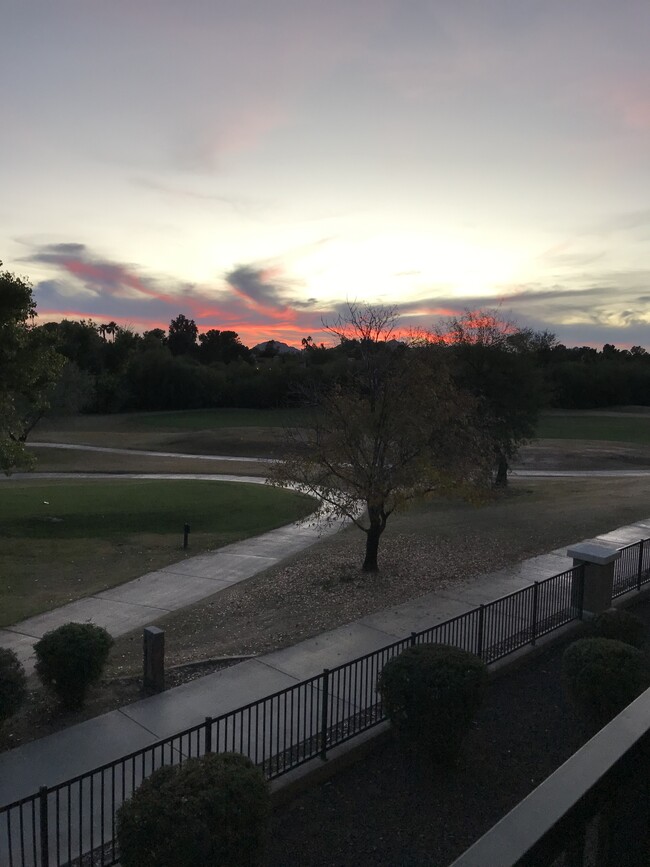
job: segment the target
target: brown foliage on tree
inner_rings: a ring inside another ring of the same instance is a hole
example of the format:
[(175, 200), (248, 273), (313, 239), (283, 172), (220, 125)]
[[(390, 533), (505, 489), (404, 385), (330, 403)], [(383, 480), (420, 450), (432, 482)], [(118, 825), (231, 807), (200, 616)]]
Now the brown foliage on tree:
[(311, 393), (311, 417), (308, 426), (287, 431), (286, 457), (274, 467), (273, 482), (279, 485), (293, 484), (322, 499), (322, 512), (330, 519), (349, 518), (367, 535), (363, 571), (377, 572), (379, 540), (393, 511), (411, 500), (428, 495), (466, 494), (485, 482), (489, 474), (479, 427), (475, 422), (473, 399), (457, 390), (444, 364), (443, 353), (433, 346), (412, 347), (394, 338), (398, 318), (394, 308), (350, 305), (347, 315), (328, 327), (348, 353), (348, 373), (334, 385)]

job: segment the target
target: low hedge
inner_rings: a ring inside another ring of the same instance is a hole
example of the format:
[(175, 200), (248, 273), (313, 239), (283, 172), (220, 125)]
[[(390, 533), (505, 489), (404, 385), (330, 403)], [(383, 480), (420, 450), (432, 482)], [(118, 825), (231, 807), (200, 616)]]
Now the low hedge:
[(17, 712), (23, 704), (27, 697), (27, 678), (23, 667), (14, 651), (4, 648), (0, 648), (0, 725)]
[(646, 635), (646, 627), (642, 620), (624, 609), (611, 608), (598, 615), (586, 624), (587, 631), (590, 637), (597, 637), (618, 640), (637, 648), (644, 646)]
[(585, 638), (572, 643), (564, 652), (562, 662), (562, 676), (564, 689), (570, 701), (587, 722), (600, 726), (608, 722), (650, 686), (650, 665), (646, 656), (639, 650), (621, 641), (604, 638)]
[(90, 686), (99, 680), (106, 664), (113, 640), (104, 628), (88, 623), (67, 623), (45, 634), (35, 646), (37, 675), (45, 687), (52, 690), (66, 708), (75, 709), (83, 705)]
[(402, 745), (435, 762), (446, 764), (455, 762), (465, 736), (484, 698), (488, 678), (486, 666), (477, 656), (452, 646), (436, 644), (422, 644), (408, 648), (385, 665), (379, 679), (378, 685), (385, 711)]
[(122, 867), (244, 867), (260, 864), (270, 817), (270, 795), (268, 785), (261, 773), (247, 757), (236, 753), (208, 754), (198, 759), (191, 759), (179, 766), (168, 766), (155, 771), (120, 809), (117, 815), (117, 836)]

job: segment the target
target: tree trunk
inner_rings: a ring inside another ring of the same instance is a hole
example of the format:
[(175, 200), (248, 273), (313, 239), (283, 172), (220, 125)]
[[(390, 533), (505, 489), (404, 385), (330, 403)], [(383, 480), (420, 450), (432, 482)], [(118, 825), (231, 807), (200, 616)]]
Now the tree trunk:
[(363, 562), (362, 571), (367, 572), (378, 572), (378, 550), (380, 537), (385, 527), (386, 520), (380, 509), (373, 507), (368, 509), (369, 513), (370, 526), (366, 532), (366, 546), (364, 564)]
[(500, 454), (497, 459), (497, 470), (494, 485), (495, 488), (505, 488), (508, 484), (508, 463), (506, 457)]

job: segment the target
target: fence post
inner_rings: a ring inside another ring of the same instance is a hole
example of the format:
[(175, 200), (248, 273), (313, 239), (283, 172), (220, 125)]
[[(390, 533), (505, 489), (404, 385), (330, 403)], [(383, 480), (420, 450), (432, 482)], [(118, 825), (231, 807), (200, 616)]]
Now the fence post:
[(41, 859), (41, 867), (49, 867), (49, 839), (48, 816), (48, 788), (42, 785), (39, 789), (39, 807), (40, 829)]
[(585, 563), (579, 563), (578, 582), (578, 605), (579, 611), (578, 618), (583, 621), (584, 618), (584, 601), (585, 579)]
[(481, 659), (483, 655), (483, 642), (484, 620), (484, 613), (485, 607), (482, 603), (479, 607), (479, 621), (478, 625), (477, 650), (477, 654)]
[(641, 589), (642, 579), (643, 564), (644, 546), (644, 541), (646, 540), (641, 539), (639, 543), (638, 571), (637, 578), (637, 590), (639, 593)]
[(328, 718), (329, 690), (329, 678), (330, 670), (326, 668), (323, 671), (323, 684), (322, 691), (323, 695), (321, 713), (321, 744), (320, 757), (324, 762), (327, 758), (327, 740)]
[(207, 754), (213, 752), (212, 741), (212, 728), (213, 718), (210, 716), (206, 716), (204, 724), (205, 740), (205, 753)]
[(536, 645), (537, 629), (538, 607), (538, 602), (539, 582), (535, 580), (533, 587), (533, 610), (531, 630), (531, 645)]
[(417, 634), (414, 630), (410, 635), (410, 646), (415, 646), (417, 642)]

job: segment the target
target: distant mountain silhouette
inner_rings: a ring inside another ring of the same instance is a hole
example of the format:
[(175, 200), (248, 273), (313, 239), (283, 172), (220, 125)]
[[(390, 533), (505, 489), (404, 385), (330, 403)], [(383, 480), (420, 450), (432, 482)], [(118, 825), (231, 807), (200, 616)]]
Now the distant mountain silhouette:
[(256, 355), (270, 355), (293, 354), (299, 354), (300, 350), (283, 342), (273, 340), (270, 340), (259, 343), (251, 349)]

